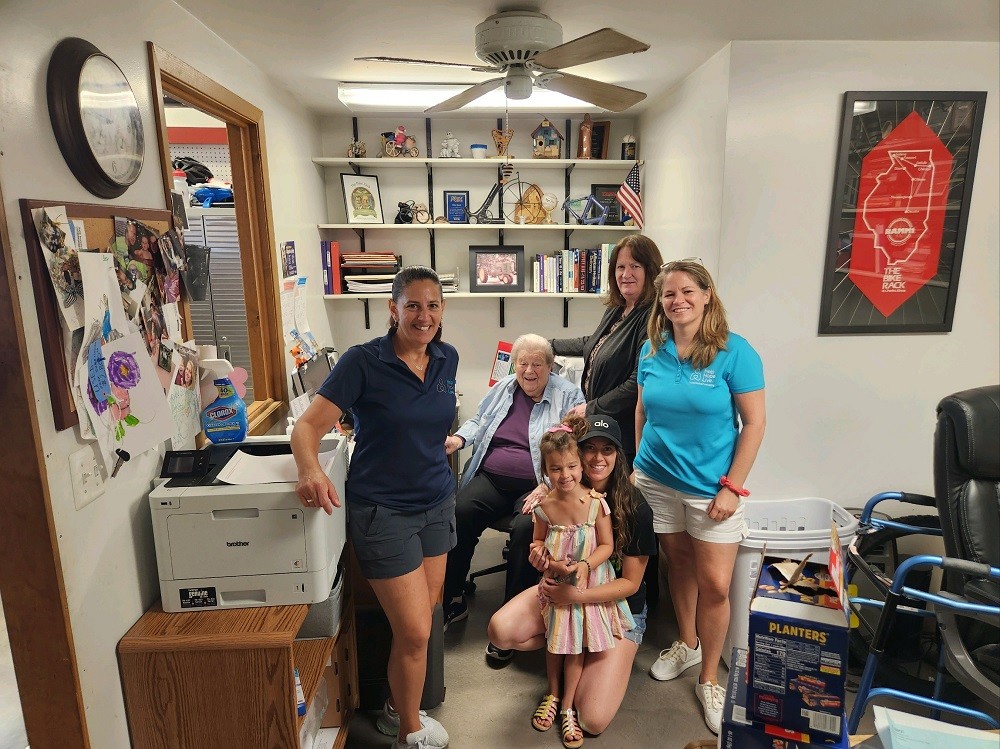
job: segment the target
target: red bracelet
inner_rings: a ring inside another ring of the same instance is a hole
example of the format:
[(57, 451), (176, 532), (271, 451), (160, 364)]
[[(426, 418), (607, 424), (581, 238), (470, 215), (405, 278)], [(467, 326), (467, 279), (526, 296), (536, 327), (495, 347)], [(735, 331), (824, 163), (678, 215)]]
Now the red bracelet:
[(750, 491), (742, 487), (738, 487), (729, 480), (727, 476), (722, 476), (718, 482), (721, 486), (730, 490), (739, 496), (744, 497), (750, 496)]

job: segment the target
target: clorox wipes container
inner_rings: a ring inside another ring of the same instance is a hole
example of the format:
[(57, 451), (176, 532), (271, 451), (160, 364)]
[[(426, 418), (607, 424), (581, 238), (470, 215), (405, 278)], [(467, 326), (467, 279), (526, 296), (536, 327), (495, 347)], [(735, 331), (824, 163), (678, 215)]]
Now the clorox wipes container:
[(218, 392), (217, 399), (204, 408), (201, 414), (201, 425), (208, 439), (215, 444), (241, 442), (245, 439), (248, 429), (248, 421), (245, 403), (237, 394), (233, 385), (229, 378), (221, 378), (213, 380)]

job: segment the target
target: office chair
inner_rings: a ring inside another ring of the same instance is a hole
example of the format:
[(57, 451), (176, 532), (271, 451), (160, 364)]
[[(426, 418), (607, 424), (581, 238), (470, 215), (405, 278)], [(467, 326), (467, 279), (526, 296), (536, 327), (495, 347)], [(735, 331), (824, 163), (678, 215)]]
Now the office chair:
[(464, 587), (464, 591), (466, 595), (470, 595), (474, 593), (476, 589), (475, 579), (487, 575), (507, 571), (510, 548), (510, 535), (516, 515), (512, 514), (493, 523), (489, 527), (506, 535), (505, 545), (502, 551), (502, 562), (487, 568), (470, 573)]
[[(877, 697), (888, 696), (928, 707), (936, 720), (943, 710), (984, 722), (992, 728), (1000, 728), (998, 716), (946, 700), (944, 687), (948, 675), (996, 711), (1000, 695), (1000, 543), (1000, 385), (963, 391), (944, 398), (938, 405), (934, 445), (934, 495), (947, 557), (917, 555), (901, 563), (890, 580), (874, 571), (857, 552), (856, 543), (849, 550), (850, 565), (863, 572), (885, 594), (885, 602), (868, 599), (852, 599), (852, 603), (880, 607), (881, 611), (848, 724), (849, 732), (854, 734), (869, 703)], [(883, 657), (898, 613), (934, 619), (939, 649), (937, 677), (930, 696), (873, 685), (878, 670), (885, 665)], [(936, 566), (944, 571), (940, 592), (933, 594), (907, 586), (906, 577), (912, 570)]]

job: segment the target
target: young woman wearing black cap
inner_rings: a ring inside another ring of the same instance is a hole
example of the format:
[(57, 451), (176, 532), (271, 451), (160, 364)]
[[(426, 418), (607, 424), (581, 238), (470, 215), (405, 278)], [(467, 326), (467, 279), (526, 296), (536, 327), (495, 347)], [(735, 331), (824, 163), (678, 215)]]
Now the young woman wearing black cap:
[[(652, 513), (641, 493), (628, 482), (629, 467), (622, 448), (621, 434), (617, 421), (607, 416), (596, 414), (588, 417), (588, 431), (580, 441), (585, 483), (604, 494), (612, 512), (615, 551), (611, 557), (618, 579), (580, 592), (574, 584), (558, 583), (548, 579), (513, 598), (492, 617), (489, 626), (490, 641), (499, 648), (527, 651), (545, 646), (545, 629), (538, 600), (539, 591), (557, 604), (627, 600), (636, 625), (613, 649), (585, 655), (583, 673), (576, 694), (575, 703), (581, 728), (592, 734), (600, 734), (610, 723), (620, 706), (626, 690), (633, 662), (645, 629), (646, 613), (644, 574), (649, 556), (655, 553), (656, 540), (652, 528)], [(545, 571), (550, 560), (543, 544), (532, 544), (529, 560), (540, 571)], [(556, 716), (556, 706), (547, 694), (539, 708), (550, 710), (550, 725)]]

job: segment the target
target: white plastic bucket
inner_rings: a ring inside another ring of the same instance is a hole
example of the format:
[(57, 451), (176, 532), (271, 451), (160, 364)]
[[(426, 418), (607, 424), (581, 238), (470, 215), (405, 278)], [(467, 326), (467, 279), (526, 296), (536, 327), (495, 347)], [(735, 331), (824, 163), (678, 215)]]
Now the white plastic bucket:
[(723, 649), (723, 657), (728, 666), (732, 647), (747, 648), (749, 621), (749, 607), (758, 573), (761, 552), (766, 546), (768, 555), (801, 559), (811, 552), (823, 562), (830, 551), (830, 531), (832, 523), (836, 521), (841, 544), (845, 552), (855, 537), (858, 526), (858, 519), (831, 500), (813, 497), (782, 500), (747, 500), (745, 507), (749, 535), (741, 543), (737, 553), (729, 597), (731, 611), (729, 629)]

